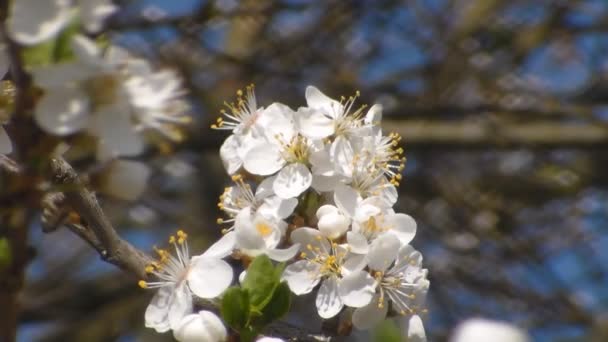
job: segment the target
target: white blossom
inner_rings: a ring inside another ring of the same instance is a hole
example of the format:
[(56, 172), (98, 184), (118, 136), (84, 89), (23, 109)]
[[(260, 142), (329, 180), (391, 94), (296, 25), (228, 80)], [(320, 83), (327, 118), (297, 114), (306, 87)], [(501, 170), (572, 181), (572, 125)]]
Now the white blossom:
[(43, 1), (35, 0), (14, 0), (11, 3), (7, 25), (7, 33), (17, 42), (24, 45), (33, 45), (41, 43), (54, 37), (68, 25), (75, 16), (79, 15), (83, 25), (88, 32), (94, 33), (99, 31), (102, 27), (103, 22), (106, 18), (117, 10), (116, 6), (112, 4), (111, 0), (47, 0)]
[(210, 311), (201, 311), (195, 314), (190, 314), (184, 317), (173, 332), (173, 335), (177, 341), (184, 342), (222, 342), (227, 340), (227, 330), (218, 316)]
[(410, 316), (419, 312), (424, 303), (429, 284), (426, 278), (427, 270), (422, 268), (422, 257), (420, 253), (408, 245), (402, 245), (396, 237), (388, 234), (379, 237), (373, 241), (368, 254), (368, 265), (376, 280), (377, 285), (374, 297), (367, 306), (355, 310), (353, 317), (353, 324), (360, 329), (368, 329), (376, 325), (386, 317), (390, 303), (393, 309), (397, 314)]
[(508, 323), (479, 318), (471, 318), (458, 325), (450, 339), (451, 342), (480, 342), (484, 341), (503, 342), (529, 342), (531, 340), (527, 333), (514, 325)]
[(133, 156), (141, 153), (145, 145), (140, 132), (149, 129), (154, 130), (174, 140), (180, 140), (182, 137), (177, 125), (189, 122), (189, 118), (183, 114), (187, 106), (182, 98), (183, 94), (176, 75), (168, 71), (153, 71), (147, 61), (131, 57), (124, 49), (113, 46), (109, 47), (105, 52), (100, 50), (94, 42), (83, 36), (77, 35), (72, 38), (72, 47), (77, 60), (33, 69), (32, 74), (34, 82), (44, 89), (44, 93), (36, 106), (34, 116), (39, 126), (50, 134), (63, 136), (86, 130), (98, 139), (98, 158), (103, 159), (119, 156)]
[(185, 316), (191, 313), (193, 308), (192, 299), (193, 294), (202, 298), (214, 298), (220, 295), (230, 284), (233, 278), (233, 271), (229, 264), (219, 258), (209, 251), (201, 255), (190, 258), (186, 241), (187, 235), (180, 230), (176, 236), (171, 236), (169, 242), (175, 247), (176, 256), (171, 255), (167, 250), (157, 250), (159, 260), (146, 268), (146, 272), (155, 277), (156, 281), (148, 281), (140, 280), (139, 285), (143, 288), (159, 288), (145, 311), (145, 323), (146, 327), (154, 328), (157, 332), (164, 332), (171, 329), (175, 330)]
[(327, 319), (337, 315), (345, 305), (353, 307), (362, 307), (368, 304), (372, 297), (375, 289), (375, 281), (368, 273), (362, 270), (364, 265), (358, 255), (349, 255), (347, 246), (341, 246), (328, 239), (315, 229), (304, 227), (295, 230), (291, 235), (291, 239), (301, 245), (302, 259), (287, 266), (282, 276), (287, 282), (292, 292), (297, 295), (309, 293), (320, 283), (315, 303), (320, 317)]

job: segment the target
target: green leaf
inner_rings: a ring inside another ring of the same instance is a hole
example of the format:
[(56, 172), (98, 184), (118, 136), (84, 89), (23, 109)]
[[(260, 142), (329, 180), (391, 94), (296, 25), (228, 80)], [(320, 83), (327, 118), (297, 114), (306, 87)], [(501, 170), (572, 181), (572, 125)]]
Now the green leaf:
[(291, 292), (287, 283), (282, 281), (276, 288), (271, 299), (263, 309), (261, 317), (255, 320), (255, 325), (260, 329), (269, 324), (281, 318), (286, 315), (289, 311), (291, 302)]
[(75, 56), (72, 50), (71, 43), (73, 36), (79, 33), (79, 23), (77, 20), (73, 20), (71, 24), (69, 25), (58, 34), (56, 38), (34, 46), (24, 47), (21, 52), (24, 63), (28, 67), (43, 66), (55, 63), (73, 60)]
[(379, 324), (373, 331), (373, 341), (378, 342), (399, 342), (404, 341), (404, 337), (401, 336), (401, 332), (397, 325), (396, 325), (394, 321), (390, 320), (385, 320)]
[(242, 331), (248, 324), (249, 320), (250, 306), (249, 295), (247, 291), (238, 287), (232, 287), (227, 289), (222, 299), (220, 310), (222, 318), (229, 326), (238, 331)]
[(7, 238), (0, 238), (0, 270), (4, 270), (9, 267), (12, 263), (12, 252), (10, 244)]
[(250, 295), (250, 302), (253, 310), (257, 310), (258, 311), (264, 308), (266, 304), (270, 301), (276, 288), (280, 282), (280, 274), (279, 269), (274, 267), (270, 259), (265, 255), (260, 255), (254, 259), (247, 270), (246, 276), (242, 284), (243, 288), (248, 290)]

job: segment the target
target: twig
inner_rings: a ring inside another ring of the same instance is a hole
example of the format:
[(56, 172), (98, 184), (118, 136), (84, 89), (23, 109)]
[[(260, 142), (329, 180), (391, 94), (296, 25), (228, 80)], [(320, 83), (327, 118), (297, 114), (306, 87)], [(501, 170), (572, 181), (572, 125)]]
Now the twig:
[[(144, 253), (120, 237), (99, 205), (95, 195), (87, 189), (73, 168), (63, 158), (53, 158), (50, 163), (54, 184), (58, 185), (65, 196), (66, 201), (80, 216), (86, 224), (77, 229), (73, 225), (69, 228), (83, 238), (96, 249), (104, 260), (142, 279), (146, 279), (145, 267), (151, 263), (152, 259)], [(90, 232), (85, 231), (90, 228)]]

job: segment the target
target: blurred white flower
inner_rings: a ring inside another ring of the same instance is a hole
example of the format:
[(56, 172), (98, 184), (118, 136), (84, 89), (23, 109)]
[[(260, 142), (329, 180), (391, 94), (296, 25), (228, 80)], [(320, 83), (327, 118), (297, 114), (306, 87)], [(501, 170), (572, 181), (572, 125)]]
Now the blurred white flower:
[(139, 285), (143, 288), (159, 288), (145, 311), (145, 327), (153, 328), (158, 332), (165, 332), (171, 329), (175, 330), (180, 325), (182, 318), (191, 313), (193, 308), (192, 299), (192, 294), (202, 298), (215, 298), (227, 289), (233, 278), (233, 271), (229, 264), (215, 256), (211, 248), (201, 255), (190, 258), (186, 241), (187, 235), (180, 230), (175, 236), (171, 236), (169, 242), (175, 247), (176, 257), (165, 250), (157, 249), (159, 260), (146, 268), (146, 272), (158, 279), (154, 281), (148, 281), (140, 280)]
[(120, 199), (127, 200), (135, 200), (143, 193), (146, 188), (149, 176), (151, 171), (147, 165), (141, 162), (126, 160), (113, 160), (102, 176), (102, 180), (100, 190), (105, 193)]
[(147, 61), (131, 57), (123, 48), (111, 46), (104, 54), (93, 41), (83, 36), (75, 35), (72, 41), (72, 47), (76, 57), (74, 61), (33, 69), (32, 74), (34, 82), (44, 90), (44, 94), (38, 102), (34, 113), (36, 121), (42, 129), (49, 133), (62, 136), (72, 134), (85, 129), (98, 138), (98, 158), (103, 159), (119, 156), (133, 156), (140, 153), (145, 146), (141, 132), (146, 129), (153, 129), (174, 140), (182, 139), (176, 125), (189, 122), (189, 118), (183, 114), (187, 107), (181, 97), (183, 93), (175, 74), (167, 71), (153, 71)]
[(222, 342), (227, 340), (227, 331), (223, 323), (217, 315), (210, 311), (201, 311), (195, 314), (190, 314), (182, 318), (179, 324), (173, 332), (173, 335), (177, 341), (184, 342)]
[(461, 323), (455, 330), (450, 340), (452, 342), (483, 342), (487, 341), (498, 342), (527, 342), (532, 341), (526, 332), (515, 326), (506, 322), (502, 322), (479, 318), (473, 318)]
[(106, 18), (117, 10), (116, 6), (112, 4), (111, 0), (47, 0), (43, 1), (37, 0), (14, 0), (11, 3), (7, 25), (7, 32), (12, 39), (21, 44), (26, 45), (33, 45), (41, 43), (54, 37), (70, 23), (74, 16), (80, 15), (81, 22), (87, 31), (91, 33), (98, 32), (102, 27), (103, 22)]

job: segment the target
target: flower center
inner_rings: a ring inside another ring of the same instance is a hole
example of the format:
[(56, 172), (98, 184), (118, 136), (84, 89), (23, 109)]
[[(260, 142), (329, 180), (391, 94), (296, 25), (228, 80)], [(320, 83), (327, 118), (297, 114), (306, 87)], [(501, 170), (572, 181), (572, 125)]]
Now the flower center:
[(256, 230), (264, 237), (270, 235), (273, 230), (271, 226), (267, 224), (262, 222), (263, 223), (257, 223), (256, 226)]

